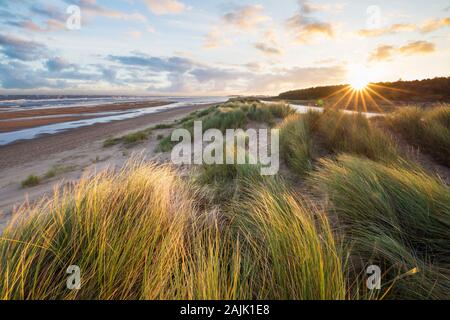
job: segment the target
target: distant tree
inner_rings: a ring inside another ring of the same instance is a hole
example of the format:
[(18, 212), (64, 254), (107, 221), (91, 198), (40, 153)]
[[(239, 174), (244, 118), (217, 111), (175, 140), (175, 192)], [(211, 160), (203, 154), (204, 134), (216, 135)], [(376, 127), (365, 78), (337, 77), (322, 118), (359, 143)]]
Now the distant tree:
[[(400, 79), (396, 82), (386, 82), (374, 83), (370, 85), (371, 89), (375, 91), (383, 97), (392, 101), (409, 101), (413, 100), (420, 101), (450, 101), (450, 77), (437, 77), (439, 78), (410, 81), (404, 81)], [(338, 93), (338, 91), (348, 88), (348, 85), (339, 85), (335, 86), (330, 86), (316, 87), (291, 91), (282, 93), (277, 97), (288, 100), (314, 100), (325, 99)], [(375, 95), (372, 95), (374, 99), (381, 99)]]

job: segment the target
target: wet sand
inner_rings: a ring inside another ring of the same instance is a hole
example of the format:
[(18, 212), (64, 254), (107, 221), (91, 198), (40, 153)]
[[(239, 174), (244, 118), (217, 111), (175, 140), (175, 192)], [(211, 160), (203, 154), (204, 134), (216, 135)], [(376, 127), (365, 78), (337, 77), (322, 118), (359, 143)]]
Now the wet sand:
[(15, 120), (17, 119), (11, 120), (0, 120), (0, 133), (4, 133), (9, 132), (41, 126), (72, 121), (91, 119), (95, 116), (61, 116), (63, 117), (49, 118), (22, 119)]
[(143, 126), (157, 124), (169, 118), (175, 117), (188, 114), (196, 110), (206, 108), (211, 105), (196, 105), (194, 106), (184, 107), (163, 111), (159, 113), (146, 115), (135, 118), (107, 123), (101, 123), (70, 130), (55, 134), (42, 136), (31, 140), (18, 141), (5, 146), (0, 146), (0, 170), (10, 167), (48, 157), (52, 154), (72, 149), (89, 142), (105, 139), (110, 136), (116, 135), (126, 131), (135, 130)]
[(72, 107), (50, 108), (15, 111), (0, 111), (0, 132), (9, 132), (39, 126), (86, 119), (98, 118), (98, 113), (102, 113), (126, 111), (136, 109), (140, 109), (157, 107), (169, 104), (171, 102), (159, 101), (142, 102), (124, 103), (110, 104), (95, 106)]

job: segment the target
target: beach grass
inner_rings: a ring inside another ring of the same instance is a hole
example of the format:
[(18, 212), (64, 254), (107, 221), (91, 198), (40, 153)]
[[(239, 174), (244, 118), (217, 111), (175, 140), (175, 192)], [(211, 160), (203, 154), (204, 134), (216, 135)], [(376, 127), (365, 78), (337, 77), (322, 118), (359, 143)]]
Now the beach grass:
[(439, 180), (418, 169), (414, 170), (396, 164), (387, 165), (348, 155), (342, 155), (336, 160), (322, 160), (320, 169), (312, 175), (312, 179), (318, 190), (327, 194), (332, 204), (332, 209), (338, 216), (352, 248), (353, 255), (360, 258), (364, 266), (377, 265), (386, 272), (383, 276), (384, 289), (388, 298), (409, 299), (449, 299), (450, 282), (449, 256), (450, 248), (450, 189)]
[(138, 143), (144, 141), (148, 139), (150, 135), (152, 130), (150, 129), (146, 129), (148, 130), (144, 130), (135, 132), (116, 138), (109, 138), (104, 141), (103, 146), (105, 148), (111, 147), (119, 144), (130, 145)]
[(307, 172), (312, 169), (313, 153), (313, 142), (311, 128), (312, 124), (310, 120), (313, 118), (309, 115), (291, 115), (280, 125), (280, 144), (281, 154), (290, 168), (296, 173), (300, 175), (304, 175)]
[[(55, 193), (53, 198), (19, 209), (13, 221), (0, 237), (0, 298), (5, 299), (269, 299), (295, 298), (310, 299), (343, 299), (346, 293), (342, 262), (325, 216), (318, 219), (317, 213), (302, 205), (280, 182), (256, 185), (248, 184), (242, 195), (247, 201), (235, 203), (227, 213), (215, 208), (200, 209), (197, 187), (180, 179), (177, 172), (168, 167), (134, 161), (119, 172), (110, 171), (84, 178), (72, 188), (67, 187)], [(76, 264), (81, 270), (81, 290), (66, 289), (67, 268)]]
[(21, 183), (22, 188), (28, 188), (36, 186), (40, 184), (41, 182), (41, 178), (37, 176), (32, 174), (33, 175), (29, 175), (25, 180), (24, 179)]
[(450, 167), (450, 106), (444, 106), (427, 110), (414, 107), (400, 109), (387, 118), (387, 122), (393, 130), (398, 132), (409, 142), (427, 152), (437, 160), (448, 167)]
[(364, 115), (358, 114), (346, 114), (342, 111), (326, 110), (320, 117), (317, 124), (317, 131), (323, 138), (326, 147), (331, 151), (337, 153), (349, 153), (366, 157), (373, 160), (387, 162), (396, 161), (399, 157), (393, 138), (381, 130), (372, 125), (368, 119)]

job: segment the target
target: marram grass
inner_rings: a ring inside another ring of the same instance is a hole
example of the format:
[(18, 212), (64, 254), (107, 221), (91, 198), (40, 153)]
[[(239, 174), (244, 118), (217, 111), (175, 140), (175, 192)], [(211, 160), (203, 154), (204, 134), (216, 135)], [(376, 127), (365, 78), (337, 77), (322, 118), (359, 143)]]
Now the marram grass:
[(341, 111), (327, 110), (318, 119), (316, 131), (321, 135), (328, 149), (336, 153), (348, 153), (356, 155), (363, 156), (372, 160), (386, 162), (398, 161), (398, 153), (393, 138), (371, 124), (369, 120), (364, 115), (358, 114), (347, 114)]
[[(0, 238), (0, 299), (283, 299), (345, 299), (347, 291), (340, 250), (331, 233), (326, 217), (320, 212), (306, 207), (287, 191), (281, 182), (259, 181), (253, 187), (247, 186), (240, 201), (233, 202), (226, 211), (208, 206), (194, 185), (179, 178), (179, 173), (168, 167), (134, 161), (118, 172), (109, 171), (84, 178), (74, 186), (55, 193), (53, 197), (30, 207), (24, 206), (16, 212), (15, 218)], [(72, 264), (81, 268), (81, 289), (72, 291), (66, 288), (67, 269)]]
[(330, 160), (322, 160), (320, 169), (312, 175), (312, 181), (320, 191), (326, 193), (352, 247), (352, 255), (359, 258), (363, 265), (379, 265), (385, 272), (383, 279), (385, 297), (392, 298), (425, 299), (450, 299), (450, 261), (448, 255), (450, 251), (450, 189), (441, 181), (418, 169), (406, 168), (398, 164), (385, 165), (365, 159), (345, 155), (338, 158), (337, 162)]
[(281, 155), (291, 169), (297, 174), (302, 175), (312, 169), (313, 153), (313, 143), (311, 129), (311, 116), (307, 115), (292, 115), (286, 118), (280, 127), (280, 143)]
[(444, 165), (450, 167), (450, 106), (444, 106), (425, 110), (418, 108), (402, 108), (397, 111), (388, 117), (387, 121), (393, 129), (398, 132), (408, 141), (414, 145), (419, 147), (428, 153)]

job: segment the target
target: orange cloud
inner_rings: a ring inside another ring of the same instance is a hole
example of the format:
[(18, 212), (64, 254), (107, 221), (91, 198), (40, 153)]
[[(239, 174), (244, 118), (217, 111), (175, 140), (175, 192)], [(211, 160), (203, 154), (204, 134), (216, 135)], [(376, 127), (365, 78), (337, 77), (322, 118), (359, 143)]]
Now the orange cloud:
[(404, 24), (394, 24), (388, 27), (375, 29), (362, 29), (357, 32), (358, 35), (364, 37), (376, 37), (384, 35), (393, 34), (401, 32), (408, 32), (416, 30), (416, 25), (407, 23), (402, 23)]
[(249, 5), (240, 8), (234, 11), (228, 13), (223, 16), (223, 20), (228, 24), (235, 26), (235, 27), (248, 30), (248, 29), (252, 29), (264, 22), (271, 20), (269, 16), (265, 15), (263, 6), (259, 5)]
[(432, 19), (428, 20), (421, 25), (420, 31), (423, 33), (428, 33), (436, 30), (441, 28), (450, 26), (450, 19), (448, 16), (447, 18), (437, 19)]
[(158, 15), (177, 14), (181, 13), (186, 10), (186, 5), (183, 3), (179, 1), (175, 0), (146, 0), (146, 2), (148, 6), (153, 13)]
[(379, 46), (371, 55), (369, 59), (369, 61), (382, 61), (391, 60), (394, 52), (395, 51), (395, 47), (388, 45), (381, 45), (383, 46)]
[(426, 54), (431, 53), (435, 51), (435, 46), (433, 43), (426, 41), (414, 41), (400, 47), (395, 47), (391, 45), (382, 45), (377, 48), (369, 57), (369, 61), (373, 62), (376, 61), (380, 62), (381, 61), (387, 61), (392, 60), (395, 56), (395, 54), (409, 55), (413, 55)]
[(430, 53), (435, 51), (435, 46), (433, 43), (426, 41), (414, 41), (416, 42), (411, 42), (408, 44), (399, 48), (399, 51), (403, 54), (408, 55)]
[(296, 42), (301, 43), (307, 43), (313, 38), (318, 35), (325, 36), (330, 38), (334, 38), (334, 29), (332, 24), (320, 21), (310, 16), (310, 14), (317, 11), (324, 10), (322, 7), (318, 7), (314, 6), (308, 1), (300, 1), (300, 9), (299, 13), (295, 15), (288, 19), (286, 23), (287, 27), (294, 35)]

